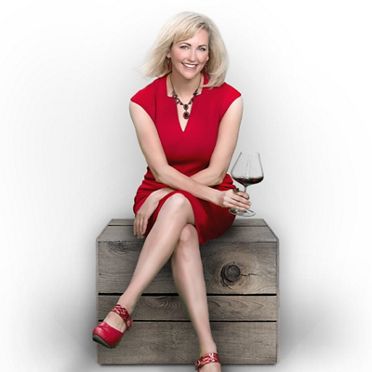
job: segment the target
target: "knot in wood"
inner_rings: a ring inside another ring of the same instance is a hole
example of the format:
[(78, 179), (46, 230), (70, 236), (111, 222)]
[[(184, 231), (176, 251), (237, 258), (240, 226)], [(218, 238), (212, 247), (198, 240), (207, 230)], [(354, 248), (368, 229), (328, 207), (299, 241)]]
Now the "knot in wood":
[(239, 280), (241, 273), (240, 269), (237, 265), (233, 263), (229, 263), (229, 264), (224, 265), (221, 271), (221, 275), (222, 279), (224, 282), (233, 283)]

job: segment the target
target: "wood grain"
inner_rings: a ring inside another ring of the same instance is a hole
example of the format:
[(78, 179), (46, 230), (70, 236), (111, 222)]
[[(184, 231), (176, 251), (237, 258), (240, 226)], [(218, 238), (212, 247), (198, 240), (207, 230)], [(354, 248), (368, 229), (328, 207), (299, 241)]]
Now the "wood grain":
[[(119, 345), (114, 349), (108, 349), (98, 344), (98, 363), (103, 364), (191, 364), (199, 357), (198, 340), (190, 322), (172, 322), (151, 321), (133, 323), (132, 327), (125, 334)], [(211, 328), (213, 336), (218, 346), (218, 351), (222, 365), (235, 364), (276, 364), (276, 322), (211, 322)]]
[[(232, 225), (237, 226), (268, 226), (265, 220), (264, 219), (254, 218), (241, 218), (237, 217)], [(133, 219), (131, 218), (112, 218), (108, 224), (108, 225), (125, 226), (132, 226), (133, 224)]]
[[(248, 243), (261, 242), (276, 242), (276, 238), (267, 226), (235, 226), (233, 225), (221, 236), (215, 239), (209, 241), (201, 246), (209, 246), (215, 244), (215, 242), (227, 242), (235, 243), (244, 242)], [(104, 231), (97, 237), (96, 242), (137, 242), (142, 245), (145, 239), (138, 239), (133, 233), (133, 225), (108, 225)]]
[[(209, 316), (211, 321), (273, 321), (277, 320), (276, 307), (277, 309), (277, 296), (219, 296), (207, 295), (208, 302)], [(132, 315), (134, 321), (143, 320), (167, 320), (171, 321), (190, 320), (187, 310), (186, 305), (178, 295), (172, 296), (165, 295), (161, 296), (147, 295), (149, 296), (141, 296)], [(117, 302), (119, 296), (98, 296), (97, 300), (98, 312), (98, 320), (103, 320), (107, 314)]]
[[(277, 265), (276, 258), (277, 253), (276, 244), (272, 243), (216, 243), (201, 248), (201, 252), (204, 274), (208, 293), (213, 294), (276, 294), (276, 269)], [(127, 288), (133, 273), (140, 251), (139, 243), (131, 242), (97, 242), (97, 293), (122, 293)], [(173, 280), (170, 261), (168, 261), (143, 293), (177, 293)], [(236, 281), (232, 282), (224, 281), (222, 273), (226, 265), (233, 265), (239, 268), (240, 274)]]

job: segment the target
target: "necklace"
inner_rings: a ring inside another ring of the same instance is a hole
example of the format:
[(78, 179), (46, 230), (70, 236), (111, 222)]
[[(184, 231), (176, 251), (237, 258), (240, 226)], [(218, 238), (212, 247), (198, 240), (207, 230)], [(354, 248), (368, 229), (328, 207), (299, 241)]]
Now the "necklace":
[(199, 84), (195, 91), (194, 91), (192, 96), (189, 102), (186, 104), (181, 101), (176, 93), (170, 75), (169, 77), (172, 88), (172, 97), (176, 100), (176, 104), (181, 104), (179, 105), (183, 106), (184, 111), (183, 114), (183, 118), (187, 120), (190, 116), (190, 113), (188, 112), (189, 108), (198, 92), (200, 86), (201, 80), (201, 76), (200, 79)]

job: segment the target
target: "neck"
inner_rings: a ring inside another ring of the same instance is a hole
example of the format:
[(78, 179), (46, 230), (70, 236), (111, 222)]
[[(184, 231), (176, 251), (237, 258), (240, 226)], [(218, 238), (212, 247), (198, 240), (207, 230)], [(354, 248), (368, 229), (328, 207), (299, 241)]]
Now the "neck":
[[(203, 83), (202, 73), (197, 75), (192, 79), (188, 80), (189, 79), (184, 79), (181, 75), (176, 73), (177, 72), (172, 71), (169, 76), (173, 85), (173, 86), (179, 97), (191, 97), (197, 87), (199, 87), (199, 83)], [(172, 88), (170, 87), (171, 92), (169, 93), (172, 93)]]

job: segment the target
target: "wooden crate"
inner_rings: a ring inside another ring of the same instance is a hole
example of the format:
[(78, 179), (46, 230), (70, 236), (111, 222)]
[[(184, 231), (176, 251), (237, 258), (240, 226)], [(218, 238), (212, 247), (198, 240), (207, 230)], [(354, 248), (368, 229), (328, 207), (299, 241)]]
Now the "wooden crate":
[[(275, 364), (277, 360), (278, 314), (278, 239), (263, 219), (236, 219), (233, 225), (224, 235), (201, 246), (201, 253), (207, 289), (208, 302), (212, 333), (216, 342), (222, 365), (235, 364)], [(133, 327), (126, 332), (120, 344), (114, 350), (98, 345), (98, 364), (191, 364), (199, 355), (198, 340), (188, 317), (186, 307), (178, 295), (173, 280), (169, 260), (142, 295), (133, 313)], [(96, 240), (97, 264), (97, 321), (101, 321), (116, 302), (118, 298), (128, 285), (135, 267), (143, 242), (133, 237), (133, 219), (112, 219)]]

